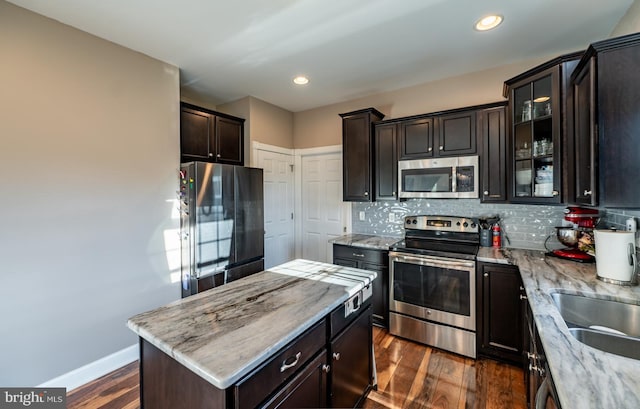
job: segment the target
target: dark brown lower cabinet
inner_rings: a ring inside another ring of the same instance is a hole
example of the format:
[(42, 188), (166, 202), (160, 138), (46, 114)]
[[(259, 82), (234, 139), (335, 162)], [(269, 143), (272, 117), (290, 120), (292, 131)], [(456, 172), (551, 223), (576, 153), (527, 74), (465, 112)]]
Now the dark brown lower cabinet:
[(349, 267), (358, 268), (377, 272), (377, 277), (373, 283), (373, 324), (387, 329), (388, 325), (389, 309), (388, 304), (389, 300), (389, 266), (388, 251), (375, 249), (363, 248), (338, 244), (333, 244), (333, 264)]
[(370, 341), (372, 336), (371, 317), (371, 307), (368, 308), (342, 332), (331, 341), (330, 350), (332, 362), (330, 371), (331, 395), (331, 408), (352, 408), (357, 406), (365, 396), (372, 382), (372, 345)]
[(523, 309), (526, 299), (518, 268), (514, 266), (489, 263), (477, 263), (477, 347), (479, 355), (486, 356), (522, 366), (523, 330), (522, 332)]
[(267, 409), (284, 408), (320, 408), (327, 407), (327, 372), (331, 370), (327, 363), (327, 355), (326, 350), (322, 350), (315, 359), (305, 366), (305, 368), (289, 382), (274, 396), (265, 403), (262, 407)]
[(358, 310), (345, 317), (344, 305), (337, 308), (269, 358), (247, 375), (226, 389), (217, 388), (145, 340), (140, 337), (140, 400), (142, 409), (190, 409), (221, 408), (225, 409), (354, 407), (362, 403), (372, 384), (372, 352), (371, 303), (368, 299)]
[(530, 306), (527, 301), (524, 304), (524, 348), (523, 355), (525, 359), (524, 378), (527, 391), (527, 405), (529, 409), (545, 408), (546, 409), (560, 409), (561, 407), (557, 397), (554, 384), (550, 374), (546, 360), (545, 354), (537, 329)]

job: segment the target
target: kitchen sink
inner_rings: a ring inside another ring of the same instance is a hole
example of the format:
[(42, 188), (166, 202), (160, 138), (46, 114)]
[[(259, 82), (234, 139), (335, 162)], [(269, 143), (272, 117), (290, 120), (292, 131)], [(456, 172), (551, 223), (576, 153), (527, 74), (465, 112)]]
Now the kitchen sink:
[(582, 343), (594, 348), (611, 353), (622, 356), (635, 359), (640, 359), (640, 339), (633, 337), (613, 335), (602, 331), (583, 328), (570, 328), (569, 330), (572, 336)]
[(585, 296), (553, 292), (551, 296), (556, 306), (567, 325), (572, 336), (579, 341), (596, 349), (635, 359), (640, 359), (640, 305)]

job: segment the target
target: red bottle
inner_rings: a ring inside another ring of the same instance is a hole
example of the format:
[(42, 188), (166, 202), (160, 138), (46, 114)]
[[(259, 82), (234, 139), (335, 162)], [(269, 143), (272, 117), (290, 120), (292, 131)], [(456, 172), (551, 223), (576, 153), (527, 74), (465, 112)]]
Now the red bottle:
[(492, 233), (492, 243), (493, 247), (501, 247), (501, 231), (500, 227), (498, 223), (493, 224)]

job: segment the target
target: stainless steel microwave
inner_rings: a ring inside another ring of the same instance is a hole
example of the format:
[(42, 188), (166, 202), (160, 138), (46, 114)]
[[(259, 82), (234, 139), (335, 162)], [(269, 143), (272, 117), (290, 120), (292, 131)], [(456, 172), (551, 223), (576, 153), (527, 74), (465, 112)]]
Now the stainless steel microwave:
[(402, 160), (398, 161), (399, 193), (399, 198), (478, 198), (479, 180), (478, 156), (466, 156), (462, 157), (436, 158), (428, 159)]

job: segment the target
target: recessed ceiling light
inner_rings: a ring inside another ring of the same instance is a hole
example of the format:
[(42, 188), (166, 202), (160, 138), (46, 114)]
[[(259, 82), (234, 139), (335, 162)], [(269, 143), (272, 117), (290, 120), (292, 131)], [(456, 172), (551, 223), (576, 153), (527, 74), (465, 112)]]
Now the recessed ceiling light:
[(305, 76), (296, 76), (293, 80), (294, 83), (298, 85), (305, 85), (309, 83), (309, 79)]
[(477, 21), (475, 25), (475, 29), (479, 31), (486, 31), (494, 28), (501, 24), (503, 20), (503, 17), (499, 15), (489, 15), (484, 17)]

